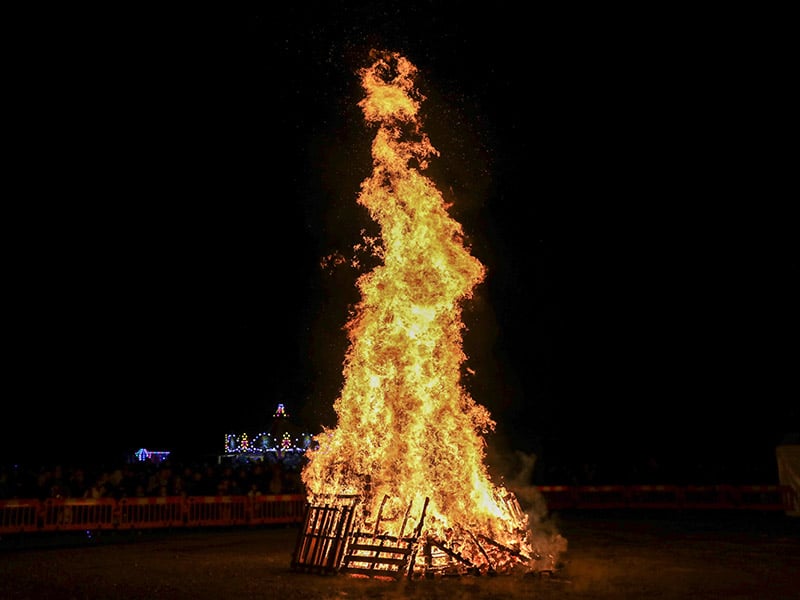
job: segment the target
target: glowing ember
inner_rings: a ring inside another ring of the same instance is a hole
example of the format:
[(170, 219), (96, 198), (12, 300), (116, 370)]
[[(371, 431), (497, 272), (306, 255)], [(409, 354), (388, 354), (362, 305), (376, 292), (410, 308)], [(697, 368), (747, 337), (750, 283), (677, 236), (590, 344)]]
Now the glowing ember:
[(465, 249), (462, 227), (447, 212), (448, 207), (433, 182), (421, 174), (429, 158), (439, 154), (421, 129), (418, 111), (423, 97), (414, 87), (416, 67), (398, 53), (374, 52), (374, 63), (359, 72), (366, 95), (359, 104), (367, 121), (378, 126), (372, 146), (373, 172), (362, 184), (358, 200), (380, 226), (381, 240), (365, 240), (383, 263), (356, 281), (362, 297), (346, 326), (350, 343), (344, 362), (344, 385), (334, 407), (338, 416), (337, 428), (323, 430), (302, 474), (310, 505), (331, 505), (345, 497), (358, 498), (360, 510), (355, 512), (355, 528), (398, 537), (416, 530), (427, 549), (411, 558), (430, 567), (437, 561), (462, 564), (482, 572), (530, 571), (541, 555), (533, 545), (528, 519), (511, 492), (493, 483), (485, 465), (485, 435), (496, 426), (487, 410), (475, 402), (461, 384), (461, 367), (466, 358), (462, 348), (462, 303), (472, 297), (473, 289), (485, 278), (485, 267)]

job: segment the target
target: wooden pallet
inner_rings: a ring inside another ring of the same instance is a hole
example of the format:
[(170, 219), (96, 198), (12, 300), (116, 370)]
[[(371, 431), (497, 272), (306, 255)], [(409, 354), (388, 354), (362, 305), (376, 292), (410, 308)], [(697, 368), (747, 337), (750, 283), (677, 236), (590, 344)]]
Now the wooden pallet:
[(410, 537), (398, 538), (394, 536), (382, 535), (374, 537), (371, 533), (355, 532), (352, 537), (342, 561), (339, 571), (346, 574), (380, 578), (400, 579), (407, 573), (410, 559), (413, 555), (416, 542), (416, 538)]
[(405, 575), (411, 576), (416, 553), (417, 544), (422, 527), (429, 499), (426, 498), (417, 526), (411, 534), (404, 535), (411, 508), (409, 504), (397, 535), (379, 534), (383, 508), (389, 497), (384, 497), (372, 532), (355, 531), (351, 536), (339, 569), (343, 573), (378, 578), (400, 579)]
[(411, 509), (409, 504), (397, 534), (379, 533), (382, 523), (382, 511), (388, 497), (384, 498), (371, 532), (353, 531), (355, 522), (354, 513), (359, 500), (356, 496), (338, 497), (333, 503), (320, 506), (306, 505), (303, 525), (299, 533), (291, 564), (292, 570), (322, 574), (341, 573), (370, 577), (399, 579), (405, 574), (411, 575), (418, 541), (429, 500), (426, 498), (417, 527), (409, 534), (405, 534)]
[(292, 556), (291, 569), (298, 571), (325, 574), (333, 573), (338, 570), (353, 523), (353, 515), (358, 500), (353, 498), (343, 504), (316, 506), (306, 505), (303, 525), (299, 533), (295, 549)]

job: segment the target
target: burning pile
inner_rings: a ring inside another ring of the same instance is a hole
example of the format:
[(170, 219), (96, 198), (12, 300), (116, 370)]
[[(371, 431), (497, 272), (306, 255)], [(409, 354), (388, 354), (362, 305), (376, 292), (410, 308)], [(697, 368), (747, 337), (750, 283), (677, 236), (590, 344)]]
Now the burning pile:
[[(299, 542), (298, 551), (305, 557), (321, 553), (315, 560), (335, 568), (344, 561), (363, 573), (374, 567), (379, 548), (405, 548), (398, 558), (386, 561), (379, 569), (401, 566), (410, 575), (415, 571), (523, 572), (552, 567), (553, 556), (545, 557), (534, 548), (527, 515), (521, 510), (514, 494), (492, 482), (485, 465), (485, 435), (496, 426), (487, 410), (475, 402), (461, 384), (461, 369), (466, 357), (462, 349), (462, 303), (472, 297), (472, 291), (485, 277), (485, 267), (465, 249), (462, 227), (447, 214), (448, 206), (432, 181), (422, 175), (430, 157), (439, 155), (421, 128), (418, 112), (424, 97), (413, 87), (417, 68), (398, 53), (373, 52), (374, 63), (359, 72), (366, 95), (359, 104), (367, 121), (378, 127), (372, 146), (373, 172), (362, 184), (358, 200), (380, 226), (381, 240), (366, 240), (382, 264), (357, 279), (361, 297), (347, 324), (349, 346), (344, 363), (344, 385), (334, 407), (338, 416), (337, 428), (323, 430), (301, 476), (308, 492), (309, 506), (321, 509), (306, 523), (305, 540)], [(336, 507), (353, 508), (334, 517)], [(323, 549), (323, 539), (340, 541)], [(324, 529), (325, 535), (309, 541)]]

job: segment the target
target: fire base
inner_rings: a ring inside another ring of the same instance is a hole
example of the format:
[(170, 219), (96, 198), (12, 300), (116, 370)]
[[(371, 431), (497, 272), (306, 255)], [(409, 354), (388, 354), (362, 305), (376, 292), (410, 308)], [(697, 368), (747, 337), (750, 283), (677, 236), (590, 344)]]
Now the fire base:
[(436, 577), (471, 575), (493, 575), (524, 571), (530, 572), (530, 566), (534, 560), (485, 536), (468, 535), (473, 547), (478, 549), (478, 560), (469, 558), (458, 552), (447, 542), (423, 533), (423, 528), (427, 499), (413, 531), (405, 533), (411, 510), (409, 506), (396, 534), (380, 532), (378, 525), (382, 523), (380, 511), (374, 521), (374, 525), (368, 531), (369, 521), (357, 514), (358, 496), (339, 496), (333, 503), (321, 505), (307, 504), (303, 524), (298, 536), (291, 563), (292, 570), (320, 574), (344, 574), (352, 576), (398, 580), (403, 578)]

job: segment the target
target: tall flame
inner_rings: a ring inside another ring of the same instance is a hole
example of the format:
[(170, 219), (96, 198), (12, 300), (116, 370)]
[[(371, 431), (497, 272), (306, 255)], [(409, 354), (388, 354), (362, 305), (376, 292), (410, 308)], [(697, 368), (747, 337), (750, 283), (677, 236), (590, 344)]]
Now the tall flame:
[(344, 384), (334, 404), (339, 424), (317, 436), (318, 447), (310, 452), (302, 476), (311, 501), (324, 497), (352, 495), (362, 498), (368, 514), (401, 515), (411, 503), (419, 508), (428, 500), (423, 526), (426, 534), (449, 541), (458, 551), (478, 555), (468, 548), (477, 533), (530, 557), (527, 516), (515, 505), (513, 494), (492, 482), (485, 463), (485, 435), (496, 426), (487, 410), (475, 402), (461, 383), (461, 368), (466, 358), (462, 348), (462, 305), (485, 278), (486, 268), (465, 248), (463, 227), (449, 216), (447, 204), (433, 182), (422, 174), (430, 157), (439, 155), (422, 129), (418, 113), (424, 97), (413, 87), (417, 68), (397, 52), (373, 52), (374, 64), (358, 72), (366, 95), (359, 103), (367, 122), (378, 126), (372, 145), (373, 172), (362, 184), (358, 200), (380, 227), (380, 241), (372, 245), (381, 264), (356, 280), (361, 296), (346, 326), (349, 344), (344, 363)]

